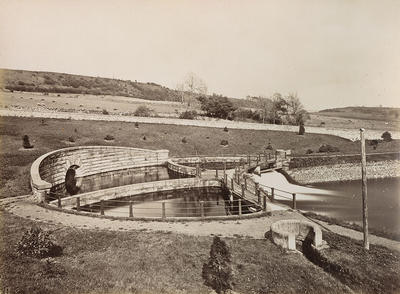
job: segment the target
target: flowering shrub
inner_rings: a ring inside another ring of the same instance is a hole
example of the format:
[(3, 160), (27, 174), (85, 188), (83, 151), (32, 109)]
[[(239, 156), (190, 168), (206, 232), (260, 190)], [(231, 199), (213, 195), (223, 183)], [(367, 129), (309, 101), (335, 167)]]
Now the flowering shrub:
[(32, 227), (31, 229), (25, 232), (22, 238), (17, 245), (17, 253), (19, 254), (37, 258), (42, 258), (60, 255), (62, 251), (62, 248), (51, 241), (49, 233), (44, 231), (39, 227)]

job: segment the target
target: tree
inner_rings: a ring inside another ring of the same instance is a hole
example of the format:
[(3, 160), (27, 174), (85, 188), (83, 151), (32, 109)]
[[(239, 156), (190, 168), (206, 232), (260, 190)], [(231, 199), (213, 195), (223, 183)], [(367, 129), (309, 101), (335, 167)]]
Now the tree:
[(258, 108), (260, 112), (260, 116), (262, 120), (262, 123), (265, 123), (266, 120), (268, 120), (268, 113), (272, 107), (273, 106), (273, 102), (271, 99), (260, 96), (256, 98)]
[(382, 137), (383, 141), (388, 142), (392, 141), (392, 137), (390, 132), (386, 131), (382, 134), (381, 139)]
[(299, 129), (299, 135), (304, 135), (305, 133), (305, 128), (303, 124), (300, 124)]
[(235, 108), (232, 103), (227, 97), (214, 94), (213, 95), (209, 97), (203, 96), (198, 97), (198, 101), (199, 100), (201, 105), (201, 109), (205, 112), (207, 116), (212, 117), (225, 119), (229, 118), (232, 114), (232, 112), (236, 110), (236, 106)]
[(231, 262), (231, 254), (229, 249), (226, 243), (217, 236), (215, 236), (212, 243), (210, 251), (210, 255), (207, 263), (203, 263), (202, 275), (205, 285), (210, 287), (215, 290), (217, 294), (226, 293), (227, 291), (232, 289), (232, 284), (233, 276)]
[(270, 120), (272, 124), (281, 123), (282, 121), (282, 115), (285, 115), (287, 112), (286, 106), (286, 102), (285, 100), (280, 93), (274, 93), (271, 98), (272, 102), (272, 106), (270, 110)]
[(287, 123), (295, 125), (299, 125), (304, 124), (304, 123), (309, 117), (308, 113), (305, 110), (302, 104), (297, 96), (297, 94), (290, 94), (283, 100), (285, 100), (287, 113)]
[(179, 93), (179, 96), (181, 100), (181, 103), (186, 103), (189, 107), (198, 96), (207, 94), (207, 87), (205, 83), (201, 78), (194, 74), (195, 73), (189, 72), (185, 77), (182, 83), (178, 83), (177, 87), (176, 85), (176, 89)]

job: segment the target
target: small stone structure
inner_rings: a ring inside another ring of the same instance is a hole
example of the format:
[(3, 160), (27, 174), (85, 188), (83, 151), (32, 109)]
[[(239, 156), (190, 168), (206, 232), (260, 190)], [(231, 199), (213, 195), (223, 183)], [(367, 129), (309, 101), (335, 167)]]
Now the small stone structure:
[(306, 237), (311, 235), (313, 238), (313, 245), (316, 249), (320, 249), (326, 246), (322, 239), (322, 232), (319, 226), (315, 224), (310, 222), (293, 219), (287, 220), (281, 220), (276, 222), (272, 224), (270, 229), (273, 242), (277, 245), (283, 248), (296, 251), (296, 240), (304, 241)]

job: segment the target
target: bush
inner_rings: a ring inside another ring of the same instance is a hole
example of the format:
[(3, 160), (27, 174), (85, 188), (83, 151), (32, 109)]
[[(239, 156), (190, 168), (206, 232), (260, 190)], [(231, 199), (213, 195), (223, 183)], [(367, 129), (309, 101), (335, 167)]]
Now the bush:
[(304, 125), (300, 125), (299, 128), (299, 133), (298, 134), (300, 135), (304, 135), (305, 133), (305, 129)]
[(233, 276), (231, 262), (231, 254), (229, 249), (226, 243), (217, 236), (215, 236), (212, 243), (210, 251), (210, 255), (207, 263), (203, 264), (202, 272), (202, 276), (205, 285), (211, 287), (217, 294), (226, 293), (226, 291), (232, 289)]
[(369, 140), (369, 145), (373, 147), (374, 150), (376, 150), (378, 146), (379, 142), (378, 140), (371, 140), (370, 142)]
[(69, 142), (74, 143), (75, 141), (75, 140), (71, 135), (68, 139)]
[(228, 128), (225, 126), (223, 130), (224, 132), (228, 132)]
[(134, 126), (135, 124), (135, 128), (139, 128), (139, 123), (137, 122), (135, 122)]
[(220, 145), (227, 146), (228, 145), (228, 141), (224, 139), (225, 140), (221, 140)]
[(19, 254), (37, 258), (41, 258), (58, 256), (62, 254), (62, 248), (51, 241), (49, 233), (44, 231), (39, 227), (32, 227), (30, 230), (26, 231), (17, 245), (17, 253)]
[(205, 112), (207, 116), (217, 118), (227, 119), (230, 115), (232, 118), (232, 112), (233, 112), (237, 109), (233, 105), (231, 101), (226, 97), (213, 94), (213, 95), (208, 97), (204, 96), (202, 96), (198, 97), (198, 99), (201, 104), (201, 110)]
[(110, 141), (116, 139), (111, 135), (106, 135), (104, 139), (105, 140), (106, 140)]
[(313, 150), (311, 149), (307, 149), (306, 154), (312, 154), (313, 152)]
[(187, 141), (186, 137), (183, 137), (182, 139), (182, 143), (186, 144), (187, 142)]
[(381, 137), (383, 140), (383, 141), (388, 142), (392, 141), (392, 136), (390, 132), (387, 131), (383, 133)]
[(338, 147), (332, 146), (328, 144), (326, 146), (325, 144), (321, 146), (320, 147), (318, 152), (322, 153), (331, 152), (338, 152), (340, 151)]
[(143, 139), (145, 141), (147, 139), (146, 136), (143, 136), (142, 140)]
[(135, 111), (134, 114), (136, 116), (144, 117), (147, 117), (151, 116), (152, 110), (148, 107), (144, 105), (139, 106)]
[(23, 139), (23, 148), (28, 149), (33, 148), (34, 146), (30, 144), (29, 137), (28, 135), (24, 135), (22, 139)]
[(107, 115), (110, 113), (105, 109), (103, 109), (102, 112), (103, 115)]
[(179, 116), (180, 119), (195, 119), (197, 116), (198, 115), (196, 111), (194, 110), (192, 111), (186, 111), (182, 112)]

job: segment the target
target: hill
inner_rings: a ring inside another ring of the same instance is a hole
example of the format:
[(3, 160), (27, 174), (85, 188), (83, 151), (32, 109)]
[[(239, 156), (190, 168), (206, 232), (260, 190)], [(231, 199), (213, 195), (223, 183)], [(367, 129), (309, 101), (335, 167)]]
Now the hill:
[[(181, 101), (181, 94), (177, 91), (161, 85), (151, 82), (144, 83), (135, 81), (87, 76), (62, 73), (50, 72), (4, 69), (0, 69), (0, 75), (3, 79), (3, 83), (2, 87), (10, 91), (36, 92), (43, 93), (59, 93), (80, 94), (103, 95), (120, 96), (136, 98), (148, 100), (167, 101)], [(246, 99), (228, 98), (236, 107), (254, 107), (254, 103)]]
[(322, 110), (318, 112), (318, 115), (334, 117), (338, 117), (354, 119), (378, 120), (391, 121), (400, 121), (400, 108), (382, 107), (371, 107), (356, 106), (352, 107), (334, 108)]

